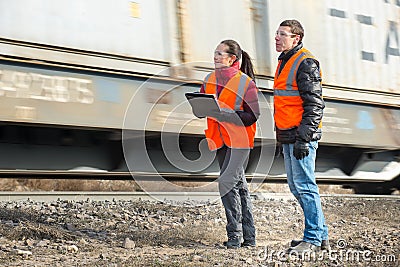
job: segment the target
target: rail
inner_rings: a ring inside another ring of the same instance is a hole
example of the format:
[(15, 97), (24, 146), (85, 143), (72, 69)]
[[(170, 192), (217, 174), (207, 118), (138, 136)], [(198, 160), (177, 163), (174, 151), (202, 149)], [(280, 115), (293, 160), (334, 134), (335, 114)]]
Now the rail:
[[(219, 173), (201, 173), (197, 174), (187, 173), (172, 173), (162, 172), (158, 173), (146, 172), (129, 172), (125, 171), (121, 172), (95, 171), (69, 171), (37, 170), (0, 170), (0, 178), (17, 178), (40, 179), (66, 179), (77, 180), (81, 179), (92, 180), (130, 180), (134, 179), (137, 181), (160, 181), (160, 177), (161, 177), (170, 182), (210, 182), (214, 181), (219, 177)], [(372, 178), (367, 180), (358, 178), (354, 178), (350, 176), (336, 176), (318, 175), (317, 172), (316, 177), (317, 182), (323, 184), (349, 184), (357, 182), (366, 182), (370, 183), (377, 182), (382, 182), (382, 180)], [(275, 175), (255, 174), (246, 174), (246, 177), (249, 182), (260, 183), (281, 183), (286, 182), (286, 175)]]

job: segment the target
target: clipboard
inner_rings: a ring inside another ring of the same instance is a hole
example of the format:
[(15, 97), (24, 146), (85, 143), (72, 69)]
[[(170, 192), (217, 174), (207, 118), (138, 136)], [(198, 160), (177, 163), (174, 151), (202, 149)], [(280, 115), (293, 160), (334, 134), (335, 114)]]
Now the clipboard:
[(214, 112), (219, 112), (220, 108), (214, 96), (215, 95), (210, 94), (200, 93), (195, 93), (189, 92), (191, 93), (185, 93), (185, 95), (190, 105), (191, 105), (193, 114), (197, 117), (201, 118), (209, 116), (213, 116), (211, 115), (216, 113)]

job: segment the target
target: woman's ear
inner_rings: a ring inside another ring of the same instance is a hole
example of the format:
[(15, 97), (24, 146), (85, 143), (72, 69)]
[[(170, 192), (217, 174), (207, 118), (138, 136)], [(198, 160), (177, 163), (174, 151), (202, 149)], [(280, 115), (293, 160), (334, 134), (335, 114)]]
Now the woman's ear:
[(230, 65), (231, 65), (235, 62), (237, 58), (236, 55), (233, 55), (232, 54), (231, 59)]

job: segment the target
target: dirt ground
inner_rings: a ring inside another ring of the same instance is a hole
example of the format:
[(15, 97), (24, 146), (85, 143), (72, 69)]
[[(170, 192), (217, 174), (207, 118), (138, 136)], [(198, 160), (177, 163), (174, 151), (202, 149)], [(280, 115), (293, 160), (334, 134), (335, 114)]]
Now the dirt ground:
[[(284, 254), (290, 240), (302, 236), (303, 219), (300, 207), (294, 200), (270, 199), (254, 201), (254, 214), (257, 231), (257, 248), (229, 250), (221, 245), (226, 238), (225, 231), (225, 216), (220, 202), (206, 203), (185, 202), (181, 203), (166, 203), (143, 201), (66, 201), (60, 200), (49, 203), (28, 201), (18, 202), (0, 202), (0, 266), (247, 266), (400, 266), (400, 200), (395, 198), (381, 199), (361, 199), (347, 198), (327, 197), (322, 198), (324, 212), (330, 233), (331, 251), (302, 257)], [(268, 191), (278, 190), (286, 191), (285, 185), (266, 185)], [(329, 190), (345, 190), (331, 186)], [(109, 185), (113, 190), (117, 189), (116, 185)], [(125, 190), (128, 185), (120, 183)]]

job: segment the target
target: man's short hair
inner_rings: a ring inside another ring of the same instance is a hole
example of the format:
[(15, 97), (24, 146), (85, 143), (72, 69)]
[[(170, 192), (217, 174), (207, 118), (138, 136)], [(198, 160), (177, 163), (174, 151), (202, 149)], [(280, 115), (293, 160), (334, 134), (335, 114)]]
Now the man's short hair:
[(300, 36), (300, 41), (298, 42), (301, 42), (304, 36), (304, 29), (300, 22), (294, 19), (290, 19), (292, 20), (285, 20), (282, 22), (281, 22), (280, 26), (286, 26), (290, 27), (291, 31), (291, 33), (295, 34)]

